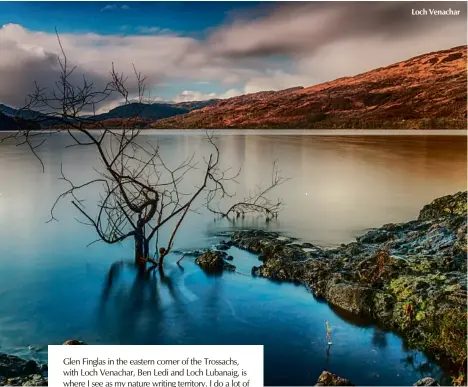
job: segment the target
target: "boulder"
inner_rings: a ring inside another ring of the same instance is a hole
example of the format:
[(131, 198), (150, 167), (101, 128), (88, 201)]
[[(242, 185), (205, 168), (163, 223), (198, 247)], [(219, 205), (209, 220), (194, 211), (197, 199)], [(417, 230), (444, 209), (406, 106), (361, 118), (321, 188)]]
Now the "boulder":
[(227, 250), (231, 247), (232, 243), (231, 241), (228, 242), (222, 241), (220, 243), (216, 245), (216, 249), (218, 250), (222, 250), (223, 251)]
[(321, 375), (319, 377), (315, 386), (354, 386), (356, 385), (352, 383), (348, 380), (337, 375), (327, 371), (323, 371)]
[(438, 382), (434, 379), (430, 377), (426, 377), (417, 381), (413, 386), (439, 386)]
[(26, 360), (13, 355), (0, 354), (0, 376), (8, 378), (34, 374), (41, 373), (41, 369), (38, 363), (32, 360)]
[(11, 378), (7, 380), (5, 385), (10, 386), (48, 386), (48, 378), (43, 376), (39, 374), (32, 374), (34, 375), (30, 375), (23, 377), (19, 377)]
[(12, 355), (0, 354), (0, 386), (48, 386), (48, 379), (43, 373), (47, 370), (47, 366), (39, 364), (32, 360), (26, 360)]
[(235, 271), (236, 267), (226, 262), (223, 258), (227, 255), (225, 253), (218, 251), (210, 251), (198, 257), (195, 261), (203, 270), (209, 273), (220, 273), (226, 270), (231, 271)]
[(86, 344), (82, 341), (71, 339), (73, 340), (68, 340), (63, 343), (63, 345), (82, 345)]
[(423, 221), (447, 216), (454, 215), (466, 215), (467, 211), (467, 191), (463, 191), (452, 195), (448, 195), (438, 198), (434, 200), (429, 204), (425, 205), (420, 212), (418, 220)]
[(326, 298), (329, 302), (329, 303), (342, 309), (357, 315), (367, 316), (371, 315), (373, 298), (375, 291), (369, 288), (360, 286), (355, 283), (336, 283), (331, 280), (328, 286)]

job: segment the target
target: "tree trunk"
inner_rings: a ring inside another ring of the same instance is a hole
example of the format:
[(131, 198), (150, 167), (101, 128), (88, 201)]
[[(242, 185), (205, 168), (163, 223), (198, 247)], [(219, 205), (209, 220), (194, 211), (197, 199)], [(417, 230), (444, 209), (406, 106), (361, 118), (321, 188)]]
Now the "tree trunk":
[(138, 229), (135, 234), (135, 264), (139, 266), (144, 266), (145, 263), (144, 258), (144, 240), (143, 233), (141, 229)]
[(159, 260), (158, 263), (158, 268), (161, 273), (162, 273), (164, 269), (163, 268), (164, 259), (166, 254), (162, 253), (164, 254), (160, 254)]
[(144, 238), (144, 244), (143, 253), (145, 258), (149, 258), (150, 254), (149, 253), (149, 240), (146, 238)]

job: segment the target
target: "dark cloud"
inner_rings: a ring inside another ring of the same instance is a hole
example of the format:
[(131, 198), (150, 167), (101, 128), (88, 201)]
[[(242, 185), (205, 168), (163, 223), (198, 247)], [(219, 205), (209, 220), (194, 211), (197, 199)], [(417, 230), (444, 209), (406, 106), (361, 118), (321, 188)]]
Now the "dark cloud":
[[(379, 37), (386, 40), (403, 39), (415, 34), (424, 39), (424, 34), (454, 23), (466, 28), (467, 2), (318, 2), (296, 2), (287, 4), (281, 2), (279, 7), (266, 16), (253, 18), (241, 18), (219, 29), (212, 34), (210, 41), (217, 51), (232, 58), (260, 57), (271, 56), (311, 54), (322, 47), (332, 43), (346, 40)], [(412, 8), (456, 9), (461, 11), (458, 16), (412, 16)]]

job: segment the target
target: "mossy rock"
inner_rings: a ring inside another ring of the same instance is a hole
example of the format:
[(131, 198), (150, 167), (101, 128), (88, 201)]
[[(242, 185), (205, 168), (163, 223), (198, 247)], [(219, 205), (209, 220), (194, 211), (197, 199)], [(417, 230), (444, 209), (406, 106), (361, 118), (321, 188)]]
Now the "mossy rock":
[(323, 371), (321, 375), (319, 377), (315, 386), (354, 386), (356, 385), (352, 383), (347, 379), (343, 378), (337, 375), (327, 371)]
[(418, 220), (427, 220), (449, 216), (454, 215), (466, 215), (467, 211), (467, 191), (465, 191), (450, 195), (444, 196), (436, 199), (429, 204), (424, 206), (419, 215)]
[(234, 265), (230, 264), (224, 260), (224, 257), (228, 255), (224, 252), (218, 251), (209, 251), (197, 258), (195, 261), (203, 270), (209, 273), (220, 273), (226, 270), (231, 271), (235, 271), (236, 267)]

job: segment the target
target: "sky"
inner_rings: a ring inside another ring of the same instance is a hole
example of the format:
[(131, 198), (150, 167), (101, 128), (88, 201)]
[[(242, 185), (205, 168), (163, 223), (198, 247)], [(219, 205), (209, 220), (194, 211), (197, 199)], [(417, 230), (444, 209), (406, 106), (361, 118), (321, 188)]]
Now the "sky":
[[(0, 2), (0, 102), (12, 106), (22, 106), (26, 95), (33, 90), (34, 82), (49, 90), (53, 89), (60, 72), (58, 58), (61, 54), (55, 30), (57, 30), (69, 64), (76, 67), (72, 80), (79, 85), (84, 75), (98, 90), (107, 84), (112, 63), (118, 71), (128, 75), (127, 85), (132, 99), (137, 94), (136, 82), (133, 76), (133, 66), (146, 77), (147, 91), (152, 100), (176, 102), (229, 97), (266, 90), (277, 90), (298, 86), (309, 86), (341, 77), (354, 75), (428, 52), (466, 44), (466, 2), (272, 2), (134, 2), (130, 1), (108, 2)], [(412, 16), (412, 9), (456, 9), (461, 11), (459, 16)], [(122, 103), (118, 96), (109, 98), (98, 106), (99, 111), (106, 111)]]

